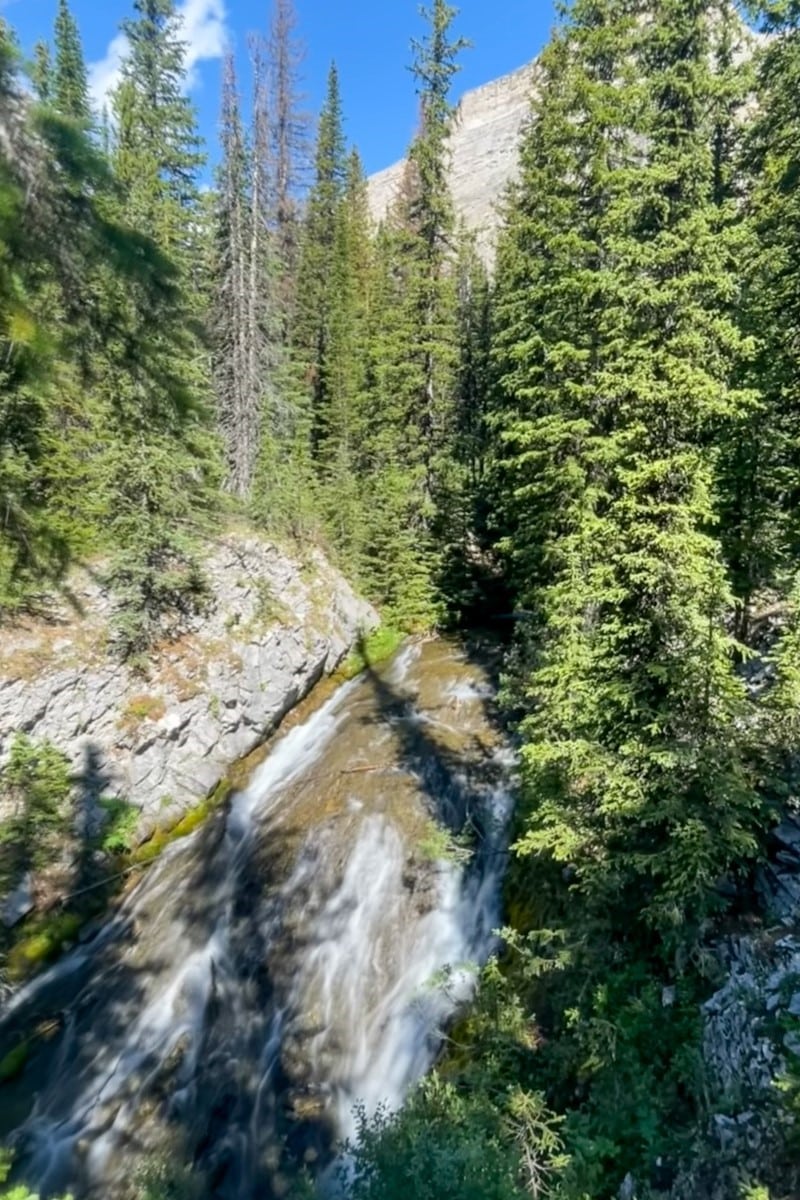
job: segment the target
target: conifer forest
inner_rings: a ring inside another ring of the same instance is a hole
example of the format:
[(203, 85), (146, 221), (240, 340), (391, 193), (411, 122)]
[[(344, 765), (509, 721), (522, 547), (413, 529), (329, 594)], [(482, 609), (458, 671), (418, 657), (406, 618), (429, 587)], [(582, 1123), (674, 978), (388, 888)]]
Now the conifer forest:
[[(67, 0), (59, 0), (51, 39), (30, 50), (17, 43), (11, 7), (0, 18), (0, 640), (69, 590), (73, 570), (90, 563), (115, 604), (108, 653), (121, 669), (144, 673), (155, 642), (208, 605), (207, 546), (232, 526), (326, 558), (400, 639), (490, 640), (499, 657), (497, 712), (516, 753), (515, 809), (503, 855), (501, 935), (468, 1000), (446, 1024), (435, 1064), (399, 1108), (359, 1106), (337, 1192), (310, 1152), (272, 1196), (347, 1195), (357, 1200), (789, 1200), (800, 1195), (800, 953), (768, 1015), (787, 1050), (766, 1102), (754, 1104), (752, 1153), (726, 1143), (726, 1110), (709, 1075), (704, 1013), (727, 977), (717, 951), (722, 939), (751, 938), (758, 954), (800, 929), (800, 883), (793, 922), (776, 918), (759, 889), (776, 837), (800, 804), (800, 0), (563, 0), (551, 38), (537, 61), (515, 180), (497, 201), (503, 220), (490, 255), (460, 219), (450, 191), (450, 145), (466, 31), (448, 0), (431, 0), (408, 35), (419, 119), (397, 194), (384, 220), (373, 219), (359, 150), (349, 144), (336, 64), (317, 119), (304, 111), (301, 32), (291, 0), (278, 0), (248, 44), (249, 71), (229, 52), (223, 64), (217, 148), (203, 145), (186, 85), (185, 50), (174, 0), (131, 0), (121, 76), (103, 112), (92, 103), (79, 29)], [(2, 761), (0, 788), (36, 787), (44, 826), (66, 784), (58, 757), (19, 738)], [(226, 1197), (192, 1162), (154, 1162), (118, 1200)], [(0, 1152), (2, 1200), (62, 1196), (15, 1173), (23, 1146)], [(0, 808), (0, 846), (21, 836)], [(469, 856), (459, 837), (445, 853)]]

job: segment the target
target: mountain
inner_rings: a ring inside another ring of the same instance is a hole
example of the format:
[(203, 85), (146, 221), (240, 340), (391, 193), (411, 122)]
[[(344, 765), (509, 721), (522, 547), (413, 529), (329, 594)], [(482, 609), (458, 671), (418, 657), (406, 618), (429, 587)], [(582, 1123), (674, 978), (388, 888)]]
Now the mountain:
[[(491, 257), (494, 235), (499, 225), (497, 203), (517, 167), (520, 134), (530, 108), (530, 98), (536, 63), (532, 62), (503, 77), (466, 93), (458, 105), (452, 138), (451, 187), (458, 215), (477, 233), (480, 250)], [(403, 160), (369, 178), (369, 202), (373, 217), (377, 222), (383, 218), (397, 195), (405, 166)]]

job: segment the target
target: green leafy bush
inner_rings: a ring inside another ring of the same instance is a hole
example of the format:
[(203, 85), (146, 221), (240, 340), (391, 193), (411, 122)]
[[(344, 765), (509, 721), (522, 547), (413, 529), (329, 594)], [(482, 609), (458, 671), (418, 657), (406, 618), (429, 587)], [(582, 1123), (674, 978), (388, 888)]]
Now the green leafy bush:
[(102, 798), (100, 803), (106, 814), (106, 821), (99, 840), (99, 848), (110, 854), (124, 854), (131, 850), (140, 813), (138, 809), (122, 798)]

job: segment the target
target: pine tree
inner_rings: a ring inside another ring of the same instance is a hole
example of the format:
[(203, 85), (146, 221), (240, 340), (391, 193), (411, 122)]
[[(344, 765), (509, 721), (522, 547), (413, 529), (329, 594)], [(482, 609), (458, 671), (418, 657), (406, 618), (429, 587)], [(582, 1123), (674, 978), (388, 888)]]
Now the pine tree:
[(43, 41), (38, 41), (34, 48), (34, 58), (31, 70), (31, 81), (35, 94), (40, 102), (44, 104), (49, 104), (53, 98), (54, 79), (52, 58), (49, 44)]
[(331, 269), (327, 347), (322, 369), (322, 390), (327, 406), (326, 422), (320, 424), (317, 455), (321, 476), (321, 506), (328, 534), (345, 569), (357, 580), (363, 580), (363, 544), (366, 519), (362, 499), (362, 482), (370, 468), (365, 442), (372, 415), (369, 409), (367, 384), (368, 334), (372, 264), (371, 232), (366, 180), (359, 155), (354, 149), (348, 157), (342, 194), (337, 205), (337, 217)]
[(110, 574), (121, 600), (118, 625), (120, 649), (127, 654), (140, 653), (163, 628), (162, 619), (171, 612), (179, 617), (197, 602), (200, 584), (190, 536), (213, 506), (218, 467), (217, 450), (209, 434), (205, 361), (197, 340), (196, 325), (203, 317), (203, 292), (195, 267), (202, 258), (205, 232), (196, 175), (202, 161), (192, 107), (185, 95), (185, 48), (179, 38), (179, 23), (173, 0), (135, 0), (136, 17), (123, 23), (129, 47), (113, 102), (116, 130), (113, 161), (122, 203), (118, 215), (160, 250), (161, 262), (143, 308), (141, 295), (112, 288), (107, 299), (119, 331), (103, 382), (113, 413), (113, 450), (107, 466), (111, 509), (109, 525), (120, 548)]
[(408, 154), (412, 182), (401, 217), (406, 223), (415, 243), (412, 251), (416, 268), (410, 280), (419, 340), (416, 356), (420, 378), (416, 417), (425, 451), (426, 490), (429, 502), (434, 503), (439, 477), (447, 470), (448, 441), (452, 430), (454, 375), (457, 352), (453, 259), (455, 220), (448, 180), (449, 156), (448, 140), (453, 116), (449, 95), (460, 51), (468, 44), (462, 39), (452, 37), (451, 29), (457, 11), (442, 0), (435, 0), (432, 9), (422, 11), (430, 26), (426, 37), (413, 43), (415, 56), (413, 66), (421, 108), (421, 129)]
[(455, 430), (458, 351), (458, 327), (454, 213), (448, 186), (448, 138), (453, 114), (448, 95), (463, 41), (451, 36), (455, 10), (440, 0), (423, 13), (430, 29), (422, 41), (414, 43), (414, 70), (421, 107), (421, 129), (411, 148), (402, 185), (379, 245), (373, 338), (375, 345), (371, 378), (376, 427), (372, 433), (374, 473), (367, 505), (372, 517), (365, 552), (380, 595), (399, 621), (415, 626), (435, 624), (443, 614), (436, 583), (441, 574), (447, 506), (454, 487), (451, 448)]
[(455, 406), (450, 451), (453, 460), (448, 497), (441, 507), (439, 524), (445, 559), (442, 583), (452, 614), (470, 619), (470, 608), (478, 616), (497, 603), (502, 574), (493, 554), (497, 533), (492, 526), (488, 465), (491, 448), (489, 418), (493, 379), (491, 360), (492, 330), (492, 289), (488, 270), (478, 251), (475, 236), (462, 227), (458, 234), (458, 257), (456, 267), (458, 333), (458, 362)]
[(121, 68), (122, 77), (111, 101), (117, 129), (114, 156), (115, 172), (126, 199), (125, 217), (142, 232), (152, 237), (177, 264), (186, 259), (191, 240), (187, 235), (198, 214), (198, 172), (203, 162), (193, 109), (184, 92), (185, 70), (185, 47), (180, 38), (180, 23), (173, 0), (134, 0), (135, 17), (122, 23), (130, 47)]
[(229, 52), (224, 61), (221, 130), (222, 164), (218, 173), (212, 330), (214, 345), (214, 378), (219, 426), (225, 440), (228, 466), (227, 483), (233, 495), (243, 498), (249, 494), (258, 443), (258, 379), (253, 377), (251, 354), (252, 324), (249, 302), (251, 238), (250, 234), (249, 187), (250, 166), (240, 115), (240, 104), (233, 55)]
[(55, 59), (52, 84), (53, 90), (52, 98), (55, 109), (62, 115), (88, 127), (93, 119), (89, 97), (87, 74), (78, 27), (68, 5), (68, 0), (59, 0), (54, 34), (55, 50)]
[(329, 73), (326, 98), (320, 118), (315, 159), (314, 181), (308, 197), (301, 236), (293, 342), (301, 378), (310, 381), (312, 451), (318, 460), (328, 435), (331, 421), (331, 399), (327, 389), (327, 360), (330, 350), (332, 313), (339, 300), (336, 289), (335, 269), (346, 167), (346, 152), (337, 67), (332, 63)]
[(747, 378), (759, 396), (748, 415), (732, 431), (723, 456), (723, 487), (726, 546), (739, 599), (739, 631), (747, 639), (753, 610), (760, 593), (792, 593), (792, 578), (800, 544), (797, 509), (800, 451), (796, 426), (796, 398), (800, 381), (792, 348), (800, 323), (795, 296), (796, 257), (800, 243), (800, 211), (795, 184), (798, 163), (792, 145), (800, 127), (791, 96), (800, 75), (800, 15), (793, 4), (768, 3), (751, 7), (760, 14), (771, 37), (760, 58), (757, 77), (755, 119), (745, 133), (743, 163), (750, 185), (739, 205), (748, 218), (740, 224), (749, 239), (738, 255), (744, 275), (743, 318), (756, 349)]
[(536, 536), (518, 554), (518, 577), (542, 623), (543, 643), (525, 689), (534, 714), (527, 719), (525, 759), (531, 796), (536, 797), (520, 852), (546, 851), (571, 868), (592, 909), (607, 916), (621, 908), (681, 938), (710, 907), (715, 879), (754, 850), (754, 798), (742, 760), (739, 730), (745, 703), (724, 621), (732, 601), (713, 528), (714, 433), (744, 401), (735, 386), (740, 338), (728, 312), (733, 267), (716, 205), (713, 112), (717, 87), (711, 50), (716, 6), (701, 0), (659, 0), (646, 23), (616, 0), (575, 0), (568, 25), (546, 57), (542, 98), (534, 110), (505, 260), (499, 348), (509, 402), (499, 429), (510, 450), (505, 471), (515, 482), (516, 531), (533, 524)]

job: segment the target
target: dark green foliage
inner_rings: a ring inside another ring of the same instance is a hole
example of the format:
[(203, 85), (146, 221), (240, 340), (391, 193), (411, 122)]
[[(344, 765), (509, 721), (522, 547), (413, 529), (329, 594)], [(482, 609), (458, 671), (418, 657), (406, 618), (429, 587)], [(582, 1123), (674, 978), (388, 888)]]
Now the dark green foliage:
[[(213, 502), (217, 450), (209, 437), (197, 373), (198, 349), (186, 299), (187, 276), (169, 255), (177, 246), (156, 243), (142, 224), (135, 228), (110, 165), (86, 135), (85, 78), (74, 21), (62, 4), (56, 36), (58, 89), (43, 76), (37, 84), (41, 96), (52, 95), (53, 107), (22, 107), (10, 42), (4, 51), (0, 100), (14, 154), (0, 162), (0, 236), (4, 248), (0, 297), (3, 320), (3, 404), (0, 409), (0, 486), (5, 514), (0, 552), (0, 605), (9, 610), (29, 603), (62, 576), (72, 556), (114, 549), (121, 557), (109, 573), (124, 590), (128, 616), (143, 629), (155, 632), (154, 606), (175, 601), (178, 565), (187, 570), (185, 600), (190, 603), (196, 579), (186, 552), (187, 531)], [(129, 152), (137, 136), (134, 109), (125, 130)], [(171, 573), (163, 582), (158, 578), (165, 564)], [(128, 646), (143, 641), (125, 634)]]
[(98, 802), (105, 813), (105, 821), (99, 841), (99, 848), (108, 853), (115, 854), (126, 854), (132, 849), (132, 838), (137, 826), (140, 814), (140, 810), (121, 798), (105, 798)]
[[(762, 850), (764, 829), (790, 793), (800, 731), (798, 343), (800, 339), (800, 3), (774, 0), (751, 6), (773, 36), (756, 55), (733, 0), (569, 0), (543, 57), (493, 275), (456, 219), (448, 186), (451, 90), (463, 41), (452, 33), (457, 10), (434, 0), (413, 56), (421, 119), (395, 205), (380, 229), (372, 229), (361, 162), (347, 147), (337, 71), (332, 68), (304, 207), (295, 182), (302, 160), (291, 0), (278, 0), (271, 45), (253, 44), (253, 125), (246, 131), (231, 58), (224, 76), (222, 163), (214, 196), (204, 203), (198, 192), (199, 151), (174, 0), (136, 0), (124, 28), (131, 46), (100, 151), (94, 144), (80, 39), (65, 0), (60, 0), (53, 58), (40, 44), (29, 72), (38, 103), (23, 102), (13, 37), (0, 21), (0, 608), (30, 607), (78, 556), (100, 555), (118, 600), (117, 645), (134, 662), (157, 639), (179, 633), (206, 601), (196, 537), (212, 525), (223, 478), (233, 507), (273, 532), (320, 541), (398, 629), (428, 630), (454, 615), (482, 618), (499, 596), (519, 617), (503, 693), (519, 722), (521, 785), (509, 894), (508, 957), (485, 972), (476, 1005), (453, 1032), (449, 1054), (400, 1114), (361, 1115), (351, 1190), (354, 1200), (511, 1200), (550, 1193), (561, 1200), (614, 1197), (630, 1171), (647, 1195), (707, 1118), (698, 1054), (706, 942), (727, 912), (731, 876), (743, 884)], [(18, 814), (0, 853), (15, 855), (14, 870), (40, 865), (67, 814), (68, 778), (56, 752), (19, 741), (2, 776)], [(772, 687), (747, 691), (741, 670), (768, 619), (775, 612), (779, 633), (757, 644), (775, 672)], [(112, 810), (103, 845), (126, 849), (126, 812)], [(183, 1184), (157, 1168), (145, 1187), (160, 1196)]]
[(434, 1079), (423, 1086), (397, 1118), (380, 1112), (370, 1121), (361, 1113), (352, 1194), (356, 1200), (436, 1200), (443, 1196), (456, 1197), (460, 1200), (520, 1200), (527, 1194), (517, 1181), (519, 1166), (485, 1104), (476, 1098), (465, 1099), (453, 1088)]
[(498, 347), (508, 402), (497, 422), (508, 451), (502, 469), (514, 482), (510, 541), (523, 599), (541, 621), (535, 667), (523, 685), (534, 712), (524, 724), (528, 827), (519, 842), (520, 853), (549, 853), (572, 870), (576, 889), (613, 922), (627, 912), (680, 940), (715, 906), (714, 882), (755, 851), (758, 808), (739, 739), (747, 708), (725, 622), (733, 604), (713, 526), (714, 434), (722, 420), (749, 400), (735, 388), (741, 340), (728, 310), (734, 271), (715, 194), (714, 128), (707, 117), (719, 83), (714, 75), (710, 5), (657, 4), (652, 22), (640, 26), (626, 5), (588, 0), (573, 5), (570, 29), (547, 52), (548, 79), (528, 133), (523, 179), (509, 225), (499, 315)]
[(34, 58), (30, 70), (31, 80), (37, 99), (44, 104), (50, 103), (52, 99), (54, 82), (52, 57), (49, 45), (45, 42), (39, 41), (34, 48)]
[(452, 255), (455, 221), (447, 179), (449, 156), (447, 140), (452, 117), (449, 93), (463, 41), (453, 37), (451, 29), (456, 11), (438, 0), (430, 11), (422, 10), (429, 29), (423, 41), (414, 43), (414, 67), (421, 107), (421, 129), (410, 150), (403, 185), (385, 227), (379, 231), (372, 268), (371, 301), (367, 315), (368, 343), (363, 389), (370, 423), (364, 422), (364, 445), (360, 460), (365, 464), (363, 572), (371, 592), (400, 626), (423, 628), (440, 623), (445, 611), (438, 585), (449, 539), (449, 508), (458, 492), (453, 444), (456, 423), (459, 340), (456, 270)]
[(203, 162), (192, 106), (183, 92), (185, 47), (180, 39), (178, 14), (173, 0), (134, 0), (134, 16), (122, 23), (130, 48), (122, 66), (122, 79), (112, 101), (118, 129), (113, 157), (116, 174), (124, 192), (126, 218), (140, 231), (149, 235), (174, 260), (178, 262), (192, 244), (186, 235), (188, 225), (196, 213), (198, 199), (197, 173)]
[(92, 117), (89, 99), (87, 74), (77, 25), (68, 5), (68, 0), (59, 0), (54, 32), (55, 56), (51, 79), (46, 84), (45, 60), (37, 54), (37, 89), (42, 100), (51, 100), (56, 111), (63, 116), (73, 120), (86, 128), (90, 125)]
[(0, 827), (0, 891), (15, 885), (26, 871), (40, 869), (57, 856), (63, 846), (63, 835), (69, 829), (71, 817), (69, 802), (71, 783), (68, 761), (63, 754), (47, 742), (34, 742), (24, 735), (18, 733), (12, 742), (7, 762), (0, 772), (0, 794), (4, 811), (10, 814)]

